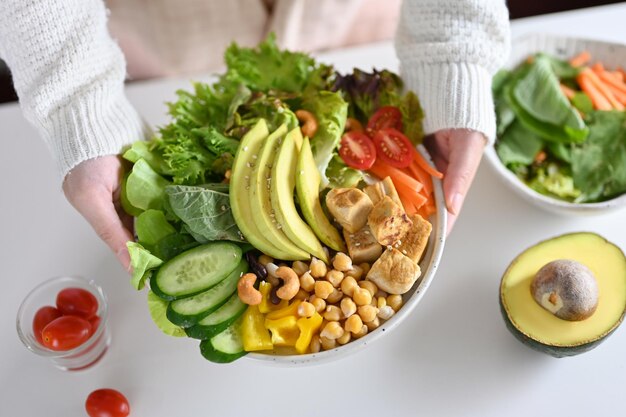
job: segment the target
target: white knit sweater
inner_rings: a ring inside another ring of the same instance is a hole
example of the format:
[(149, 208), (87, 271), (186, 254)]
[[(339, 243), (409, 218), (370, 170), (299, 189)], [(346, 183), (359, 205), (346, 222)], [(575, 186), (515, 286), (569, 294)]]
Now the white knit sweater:
[[(25, 116), (36, 126), (57, 160), (61, 177), (82, 161), (99, 156), (119, 153), (124, 146), (146, 136), (147, 128), (124, 95), (125, 61), (120, 49), (108, 34), (106, 10), (101, 0), (1, 0), (0, 5), (0, 55), (9, 65)], [(396, 40), (396, 48), (407, 87), (417, 92), (425, 111), (425, 131), (429, 133), (445, 128), (468, 128), (482, 132), (492, 141), (495, 134), (495, 121), (491, 93), (491, 76), (504, 62), (508, 54), (509, 40), (508, 14), (503, 0), (404, 0)], [(214, 19), (225, 25), (226, 14)]]

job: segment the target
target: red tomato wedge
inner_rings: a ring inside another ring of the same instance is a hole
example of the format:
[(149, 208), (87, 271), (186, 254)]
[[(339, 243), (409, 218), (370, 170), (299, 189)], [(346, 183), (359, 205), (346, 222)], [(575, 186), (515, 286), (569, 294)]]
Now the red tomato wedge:
[(117, 390), (106, 388), (102, 389), (99, 389), (90, 393), (86, 400), (85, 407), (87, 412), (90, 417), (125, 417), (129, 415), (130, 411), (129, 403), (125, 396)]
[(396, 168), (406, 168), (411, 164), (413, 157), (413, 146), (407, 137), (399, 131), (393, 128), (384, 128), (375, 132), (373, 139), (374, 144), (376, 148), (376, 154), (380, 160)]
[(369, 120), (367, 126), (367, 132), (370, 137), (373, 137), (377, 131), (386, 128), (392, 128), (401, 131), (403, 127), (402, 120), (402, 115), (399, 109), (393, 106), (383, 106), (374, 113)]
[(341, 139), (339, 150), (339, 155), (348, 166), (362, 170), (369, 169), (373, 164), (376, 158), (376, 149), (371, 139), (364, 133), (356, 131), (351, 131), (344, 134)]

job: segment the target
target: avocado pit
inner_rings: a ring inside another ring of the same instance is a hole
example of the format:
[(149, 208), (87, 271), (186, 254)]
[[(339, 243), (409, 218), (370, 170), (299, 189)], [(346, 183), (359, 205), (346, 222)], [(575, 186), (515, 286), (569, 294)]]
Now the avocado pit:
[(571, 321), (581, 321), (590, 317), (596, 310), (598, 303), (598, 285), (596, 279), (590, 269), (584, 265), (573, 260), (559, 259), (544, 265), (536, 274), (531, 285), (531, 292), (535, 301), (545, 309), (561, 319)]

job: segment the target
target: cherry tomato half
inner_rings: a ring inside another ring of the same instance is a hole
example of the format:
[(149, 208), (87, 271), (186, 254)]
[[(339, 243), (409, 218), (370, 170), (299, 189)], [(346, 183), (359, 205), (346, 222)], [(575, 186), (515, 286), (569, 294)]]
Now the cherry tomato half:
[(62, 314), (57, 308), (50, 306), (44, 306), (39, 309), (35, 314), (33, 321), (33, 334), (37, 341), (41, 344), (43, 344), (42, 332), (46, 325), (58, 318), (62, 316)]
[(393, 106), (383, 106), (374, 113), (369, 120), (367, 126), (367, 132), (370, 137), (373, 137), (376, 132), (385, 128), (392, 128), (401, 131), (403, 127), (402, 120), (402, 115), (399, 109)]
[(118, 391), (113, 389), (98, 389), (89, 394), (86, 401), (85, 406), (87, 412), (90, 417), (125, 417), (129, 415), (130, 411), (129, 403), (125, 396)]
[(339, 155), (348, 166), (361, 170), (368, 169), (372, 166), (376, 158), (376, 150), (374, 145), (370, 138), (362, 132), (355, 131), (351, 131), (344, 134), (341, 139), (339, 150)]
[(98, 309), (98, 302), (95, 296), (90, 292), (81, 288), (65, 288), (57, 294), (56, 302), (57, 308), (61, 311), (63, 315), (72, 315), (79, 316), (85, 319), (89, 319), (95, 315)]
[(88, 340), (92, 333), (92, 328), (90, 323), (81, 317), (68, 315), (57, 318), (44, 327), (42, 333), (43, 345), (50, 349), (58, 351), (63, 351), (73, 349)]
[(391, 128), (383, 128), (375, 133), (373, 140), (378, 158), (389, 165), (399, 168), (406, 168), (411, 164), (413, 152), (413, 146), (407, 137), (398, 130)]

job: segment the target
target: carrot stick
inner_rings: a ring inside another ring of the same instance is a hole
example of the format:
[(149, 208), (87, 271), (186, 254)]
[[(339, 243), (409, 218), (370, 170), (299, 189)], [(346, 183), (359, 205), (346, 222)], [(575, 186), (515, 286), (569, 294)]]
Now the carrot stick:
[(608, 84), (615, 89), (616, 89), (626, 94), (626, 83), (617, 81), (607, 74), (606, 73), (602, 73), (598, 75), (598, 77), (607, 84)]
[(591, 56), (589, 52), (587, 51), (583, 51), (571, 59), (570, 59), (569, 64), (575, 67), (579, 67), (582, 66), (586, 64), (591, 60)]
[(607, 98), (600, 92), (591, 80), (588, 74), (592, 72), (588, 70), (580, 72), (577, 78), (578, 84), (580, 85), (582, 90), (590, 97), (595, 108), (599, 110), (610, 110), (613, 108), (611, 104)]
[(418, 165), (420, 167), (430, 175), (439, 179), (443, 178), (443, 174), (431, 166), (422, 156), (417, 150), (414, 150), (414, 160)]
[(388, 176), (393, 180), (396, 186), (398, 185), (395, 183), (400, 183), (404, 184), (409, 188), (413, 190), (417, 193), (423, 188), (423, 184), (418, 181), (400, 170), (380, 162), (381, 161), (376, 161), (373, 165), (369, 170), (374, 174), (382, 179)]
[(560, 88), (563, 94), (570, 100), (571, 100), (574, 98), (575, 92), (574, 90), (563, 84), (560, 84)]
[(419, 166), (414, 160), (409, 167), (409, 169), (414, 177), (424, 186), (423, 190), (426, 195), (430, 195), (433, 191), (432, 180), (430, 176), (423, 170)]
[(626, 81), (626, 69), (625, 71), (622, 67), (618, 67), (617, 70), (618, 71), (622, 74), (622, 80), (625, 81)]
[(611, 90), (606, 85), (598, 76), (594, 71), (585, 70), (586, 74), (594, 85), (600, 92), (609, 102), (613, 108), (619, 110), (623, 110), (624, 106), (617, 100)]
[(608, 72), (619, 82), (624, 82), (624, 74), (621, 72), (617, 70), (615, 71)]
[(427, 203), (428, 199), (419, 193), (414, 193), (411, 189), (407, 188), (401, 184), (397, 184), (396, 187), (398, 193), (401, 201), (405, 200), (409, 201), (414, 205), (416, 209), (418, 209)]
[(598, 73), (603, 72), (606, 70), (601, 62), (596, 62), (591, 68), (594, 72)]
[(409, 215), (415, 214), (417, 212), (417, 208), (415, 206), (411, 201), (404, 198), (404, 195), (399, 195), (403, 206), (406, 213)]

